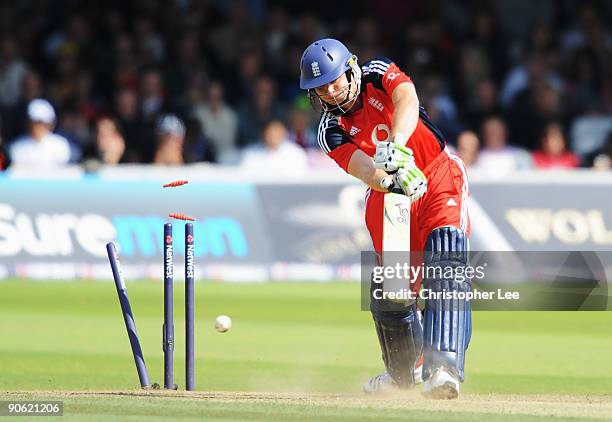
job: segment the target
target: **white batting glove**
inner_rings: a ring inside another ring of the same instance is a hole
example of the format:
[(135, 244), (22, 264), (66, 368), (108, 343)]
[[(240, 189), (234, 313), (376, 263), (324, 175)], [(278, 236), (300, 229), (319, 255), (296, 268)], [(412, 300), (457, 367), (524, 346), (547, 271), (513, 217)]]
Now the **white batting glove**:
[(427, 181), (426, 177), (420, 169), (414, 165), (409, 168), (400, 168), (393, 176), (395, 184), (399, 185), (404, 194), (410, 198), (411, 203), (416, 201), (426, 193), (427, 189)]
[(413, 151), (409, 148), (393, 142), (378, 142), (376, 148), (374, 160), (376, 168), (381, 169), (387, 172), (392, 172), (396, 171), (400, 168), (404, 168), (414, 163)]
[(402, 189), (395, 179), (394, 175), (388, 175), (381, 179), (380, 184), (381, 187), (391, 193), (404, 194), (403, 190)]

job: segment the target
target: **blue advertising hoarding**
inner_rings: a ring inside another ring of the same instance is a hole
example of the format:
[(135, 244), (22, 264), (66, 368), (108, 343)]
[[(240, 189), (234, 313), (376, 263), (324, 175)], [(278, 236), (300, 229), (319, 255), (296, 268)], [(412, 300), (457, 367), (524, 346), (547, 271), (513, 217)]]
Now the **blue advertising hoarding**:
[[(105, 252), (105, 242), (116, 241), (126, 274), (131, 278), (159, 278), (161, 274), (163, 225), (170, 213), (182, 213), (195, 217), (196, 265), (200, 277), (246, 281), (258, 281), (280, 279), (359, 279), (360, 252), (371, 250), (371, 242), (363, 220), (365, 187), (355, 183), (318, 183), (302, 180), (289, 183), (229, 183), (196, 181), (177, 189), (163, 189), (160, 181), (139, 177), (119, 180), (85, 176), (69, 180), (32, 180), (0, 176), (0, 278), (13, 276), (43, 278), (110, 278)], [(537, 183), (476, 182), (471, 184), (470, 213), (472, 221), (471, 246), (473, 250), (491, 251), (568, 250), (612, 251), (612, 185), (587, 181), (570, 185)], [(184, 245), (182, 221), (175, 221), (175, 246), (177, 265), (181, 265)], [(568, 192), (573, 192), (573, 200), (568, 200)]]

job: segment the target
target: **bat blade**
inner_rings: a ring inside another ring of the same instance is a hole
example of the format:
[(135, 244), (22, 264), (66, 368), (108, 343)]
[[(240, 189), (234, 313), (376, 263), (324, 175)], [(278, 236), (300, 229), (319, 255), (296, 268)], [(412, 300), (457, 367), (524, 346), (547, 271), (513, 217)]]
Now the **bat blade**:
[(410, 252), (410, 201), (408, 197), (404, 195), (393, 193), (384, 194), (383, 236), (383, 252)]
[[(382, 263), (385, 267), (396, 267), (398, 264), (403, 267), (406, 263), (410, 264), (410, 199), (404, 195), (392, 193), (387, 193), (384, 197), (383, 228)], [(405, 289), (410, 289), (409, 280), (399, 277), (391, 277), (384, 280), (382, 289), (386, 292), (399, 292)], [(404, 302), (402, 299), (397, 301)]]

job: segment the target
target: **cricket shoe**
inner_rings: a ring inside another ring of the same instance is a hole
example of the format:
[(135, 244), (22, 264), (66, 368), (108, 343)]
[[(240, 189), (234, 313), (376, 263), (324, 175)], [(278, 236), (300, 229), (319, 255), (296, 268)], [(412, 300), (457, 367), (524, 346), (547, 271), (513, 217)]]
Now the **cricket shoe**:
[[(368, 382), (363, 385), (363, 391), (367, 394), (383, 394), (389, 392), (398, 390), (399, 388), (396, 383), (389, 374), (386, 372), (371, 378)], [(422, 355), (415, 365), (414, 376), (415, 384), (422, 383), (423, 356)]]
[(371, 378), (368, 382), (363, 385), (363, 389), (364, 393), (369, 394), (382, 394), (389, 393), (393, 391), (397, 391), (399, 388), (395, 382), (390, 375), (386, 372), (378, 375)]
[(432, 376), (423, 383), (423, 394), (429, 398), (440, 399), (454, 399), (458, 397), (459, 393), (459, 381), (449, 372), (443, 368), (435, 369), (435, 371)]

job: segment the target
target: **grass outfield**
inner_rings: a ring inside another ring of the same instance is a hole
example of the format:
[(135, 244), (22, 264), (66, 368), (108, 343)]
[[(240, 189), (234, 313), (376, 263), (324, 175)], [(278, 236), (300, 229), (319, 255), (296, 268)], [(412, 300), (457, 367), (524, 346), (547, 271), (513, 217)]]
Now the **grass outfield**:
[[(362, 382), (382, 370), (380, 353), (369, 313), (359, 311), (359, 285), (336, 283), (197, 284), (196, 291), (196, 377), (198, 393), (140, 393), (113, 282), (38, 282), (13, 280), (0, 283), (0, 396), (11, 399), (59, 397), (66, 405), (65, 416), (79, 419), (142, 418), (150, 413), (160, 419), (172, 417), (229, 420), (334, 420), (401, 419), (413, 414), (420, 420), (546, 420), (552, 417), (612, 418), (612, 312), (474, 312), (474, 332), (467, 359), (467, 377), (460, 400), (449, 402), (423, 400), (417, 392), (408, 392), (398, 397), (374, 399), (359, 395)], [(162, 322), (162, 287), (160, 282), (131, 282), (128, 288), (151, 380), (162, 382), (161, 326)], [(183, 284), (177, 283), (175, 293), (175, 382), (184, 387), (184, 357)], [(231, 331), (221, 335), (212, 329), (215, 315), (229, 314), (235, 323)]]

